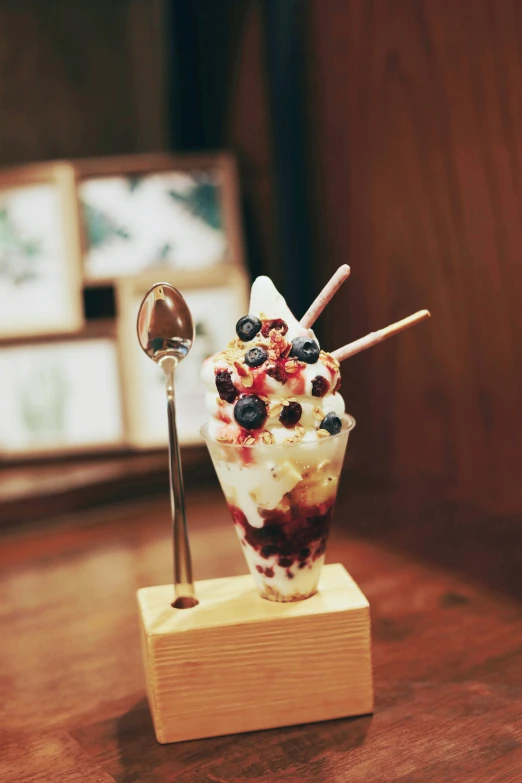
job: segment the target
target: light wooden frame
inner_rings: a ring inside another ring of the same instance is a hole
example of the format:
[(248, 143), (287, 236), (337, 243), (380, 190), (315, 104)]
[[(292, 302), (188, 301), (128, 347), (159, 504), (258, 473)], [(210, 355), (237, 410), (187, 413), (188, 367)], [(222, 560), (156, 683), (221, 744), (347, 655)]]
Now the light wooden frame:
[[(232, 268), (225, 279), (217, 274), (193, 276), (189, 273), (170, 271), (166, 281), (152, 274), (145, 276), (120, 279), (116, 286), (116, 300), (118, 315), (117, 327), (119, 351), (120, 373), (122, 384), (124, 419), (127, 445), (133, 449), (146, 450), (167, 447), (167, 421), (165, 409), (165, 438), (160, 441), (147, 437), (142, 419), (142, 412), (145, 400), (140, 399), (141, 395), (135, 383), (136, 374), (140, 372), (136, 365), (136, 360), (139, 355), (136, 327), (137, 313), (135, 305), (137, 298), (141, 299), (149, 288), (157, 282), (168, 282), (180, 290), (182, 294), (190, 290), (204, 289), (231, 290), (237, 295), (239, 306), (245, 314), (248, 309), (250, 283), (246, 273), (238, 268)], [(185, 446), (202, 444), (199, 435), (189, 440), (180, 436), (180, 445)], [(230, 340), (235, 335), (231, 333)]]
[(118, 360), (119, 352), (116, 336), (116, 330), (111, 322), (101, 321), (81, 334), (77, 335), (61, 335), (48, 338), (40, 337), (25, 341), (22, 346), (11, 343), (0, 344), (0, 353), (9, 350), (15, 350), (21, 346), (25, 349), (56, 345), (70, 344), (71, 348), (77, 343), (109, 342), (114, 345), (117, 363), (116, 370), (118, 387), (117, 391), (122, 423), (121, 437), (117, 440), (88, 443), (83, 445), (63, 443), (39, 448), (4, 450), (0, 443), (0, 462), (17, 462), (50, 457), (94, 455), (100, 453), (121, 453), (127, 451), (125, 440), (125, 416), (123, 398), (123, 384)]
[[(197, 278), (203, 274), (207, 280), (217, 280), (225, 278), (232, 269), (244, 270), (244, 252), (241, 229), (238, 176), (235, 157), (227, 151), (207, 154), (181, 155), (161, 153), (86, 159), (73, 161), (76, 179), (77, 203), (77, 219), (80, 229), (82, 255), (84, 259), (87, 246), (79, 196), (81, 182), (85, 180), (119, 176), (141, 175), (211, 169), (217, 171), (221, 178), (221, 192), (224, 227), (228, 242), (227, 254), (221, 262), (196, 270), (178, 270), (168, 265), (160, 264), (143, 271), (143, 275), (155, 275), (156, 279), (161, 279), (162, 275), (176, 276), (181, 275), (190, 285), (197, 284)], [(114, 276), (89, 275), (83, 262), (84, 284), (89, 286), (114, 285), (121, 279), (130, 275)]]
[(76, 205), (75, 178), (73, 167), (69, 162), (60, 162), (32, 164), (0, 170), (0, 191), (6, 191), (33, 185), (50, 185), (58, 188), (63, 235), (64, 255), (64, 273), (68, 288), (67, 300), (69, 305), (68, 317), (62, 323), (38, 326), (33, 323), (16, 324), (13, 329), (7, 330), (0, 325), (0, 341), (39, 336), (67, 335), (77, 333), (84, 325), (82, 290), (80, 233)]

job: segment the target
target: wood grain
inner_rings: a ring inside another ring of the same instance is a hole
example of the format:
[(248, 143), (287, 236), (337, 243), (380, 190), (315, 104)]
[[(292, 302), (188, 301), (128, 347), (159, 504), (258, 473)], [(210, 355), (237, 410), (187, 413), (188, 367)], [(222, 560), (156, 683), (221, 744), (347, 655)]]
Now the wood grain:
[(138, 592), (145, 674), (149, 702), (158, 742), (165, 743), (306, 723), (369, 713), (373, 707), (369, 605), (361, 591), (340, 563), (323, 568), (318, 593), (309, 599), (291, 604), (270, 602), (258, 597), (250, 575), (200, 581), (195, 584), (199, 605), (191, 610), (172, 610), (173, 585), (144, 588)]
[(520, 49), (522, 38), (522, 7), (517, 0), (380, 0), (376, 2), (311, 0), (308, 5), (310, 112), (314, 140), (310, 154), (319, 175), (316, 204), (321, 256), (332, 272), (341, 262), (351, 264), (352, 276), (326, 314), (334, 348), (424, 306), (432, 310), (432, 322), (353, 359), (344, 368), (347, 407), (358, 421), (357, 458), (366, 472), (397, 477), (430, 476), (444, 481), (446, 496), (509, 514), (522, 511), (521, 453), (522, 433), (522, 344), (518, 336), (522, 330), (522, 277), (520, 273), (522, 160), (521, 135), (522, 123)]
[(99, 0), (93, 0), (87, 4), (72, 4), (64, 0), (55, 0), (51, 8), (35, 0), (24, 0), (18, 3), (3, 3), (0, 12), (0, 163), (5, 164), (73, 157), (159, 150), (167, 146), (167, 125), (165, 95), (167, 87), (165, 27), (163, 17), (166, 4), (161, 0), (142, 2), (119, 0), (109, 4)]
[[(498, 572), (496, 548), (485, 543), (480, 559), (458, 536), (458, 529), (445, 521), (446, 508), (427, 491), (417, 494), (417, 505), (400, 502), (400, 496), (360, 482), (341, 495), (327, 558), (344, 564), (365, 593), (372, 607), (372, 637), (376, 703), (373, 717), (339, 720), (169, 745), (157, 744), (144, 692), (135, 591), (140, 587), (168, 582), (171, 577), (170, 513), (168, 497), (90, 512), (33, 530), (2, 537), (0, 549), (0, 672), (0, 697), (5, 711), (1, 719), (0, 776), (2, 783), (69, 782), (82, 775), (84, 780), (151, 783), (226, 781), (230, 783), (326, 783), (346, 781), (381, 783), (518, 783), (522, 766), (521, 671), (522, 665), (522, 585), (510, 584), (515, 600), (488, 590), (489, 572)], [(221, 492), (200, 489), (188, 493), (187, 506), (196, 579), (244, 574), (245, 564)], [(448, 563), (454, 573), (395, 550), (408, 518), (411, 539), (423, 524), (443, 532), (445, 545), (438, 548), (439, 563)], [(348, 537), (337, 525), (345, 514), (356, 533)], [(477, 561), (477, 570), (464, 577), (468, 556)]]

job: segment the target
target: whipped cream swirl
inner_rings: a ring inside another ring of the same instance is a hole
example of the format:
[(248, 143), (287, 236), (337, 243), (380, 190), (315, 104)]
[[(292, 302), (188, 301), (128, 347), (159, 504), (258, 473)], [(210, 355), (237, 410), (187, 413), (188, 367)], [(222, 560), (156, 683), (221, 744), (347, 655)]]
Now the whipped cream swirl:
[[(274, 444), (310, 442), (331, 436), (336, 417), (342, 418), (345, 408), (343, 399), (339, 392), (340, 382), (339, 363), (323, 350), (307, 361), (301, 358), (292, 343), (297, 338), (310, 338), (319, 344), (312, 330), (303, 328), (290, 310), (285, 300), (268, 277), (257, 277), (252, 286), (249, 313), (261, 321), (261, 328), (249, 341), (233, 338), (225, 349), (208, 358), (203, 365), (202, 377), (206, 387), (206, 406), (209, 413), (208, 437), (224, 443), (236, 443), (248, 446), (257, 443)], [(257, 398), (253, 401), (261, 410), (261, 424), (245, 424), (236, 408), (237, 402), (246, 398)], [(245, 360), (246, 352), (255, 347), (261, 348), (266, 357), (259, 366), (250, 366)]]

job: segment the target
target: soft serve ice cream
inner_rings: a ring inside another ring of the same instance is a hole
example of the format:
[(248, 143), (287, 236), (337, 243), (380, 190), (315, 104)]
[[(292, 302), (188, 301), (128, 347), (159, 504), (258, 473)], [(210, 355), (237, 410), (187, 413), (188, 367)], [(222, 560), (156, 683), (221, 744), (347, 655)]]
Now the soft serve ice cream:
[(352, 419), (344, 415), (344, 402), (340, 392), (339, 364), (331, 355), (321, 350), (314, 334), (299, 323), (269, 278), (259, 276), (252, 286), (249, 312), (236, 323), (237, 336), (224, 350), (207, 359), (203, 368), (207, 407), (210, 417), (205, 433), (217, 474), (228, 502), (247, 561), (261, 595), (272, 600), (286, 601), (306, 598), (316, 591), (337, 490), (337, 485)]
[(260, 441), (266, 444), (296, 442), (294, 440), (313, 441), (339, 431), (345, 404), (339, 392), (340, 382), (339, 364), (328, 354), (320, 350), (318, 343), (311, 330), (303, 329), (269, 278), (258, 277), (252, 287), (249, 314), (238, 321), (237, 327), (238, 337), (230, 342), (226, 349), (209, 358), (203, 368), (203, 379), (207, 388), (206, 403), (210, 416), (208, 436), (222, 442), (249, 444)]

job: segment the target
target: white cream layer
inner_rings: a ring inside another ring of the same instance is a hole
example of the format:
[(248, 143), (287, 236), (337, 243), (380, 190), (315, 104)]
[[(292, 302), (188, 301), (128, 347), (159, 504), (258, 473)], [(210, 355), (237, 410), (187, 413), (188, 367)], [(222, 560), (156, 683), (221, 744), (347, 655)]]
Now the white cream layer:
[[(237, 446), (232, 446), (213, 444), (210, 450), (216, 472), (227, 501), (241, 509), (252, 527), (263, 527), (264, 520), (260, 512), (273, 510), (282, 502), (285, 495), (293, 491), (297, 492), (299, 503), (304, 506), (318, 506), (329, 501), (336, 490), (344, 453), (345, 439), (341, 436), (303, 444), (291, 444), (279, 446), (259, 445), (244, 448), (251, 456), (252, 462), (246, 463), (240, 459), (228, 459), (229, 456), (236, 456)], [(302, 481), (301, 487), (296, 486)]]

